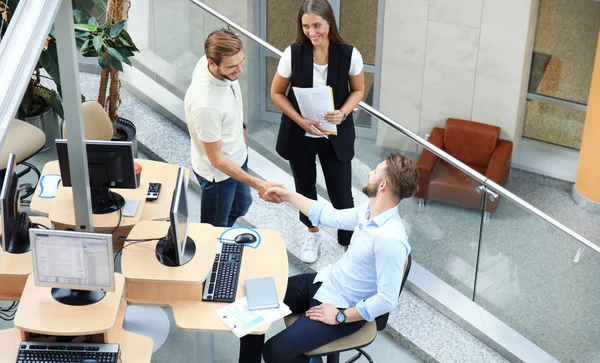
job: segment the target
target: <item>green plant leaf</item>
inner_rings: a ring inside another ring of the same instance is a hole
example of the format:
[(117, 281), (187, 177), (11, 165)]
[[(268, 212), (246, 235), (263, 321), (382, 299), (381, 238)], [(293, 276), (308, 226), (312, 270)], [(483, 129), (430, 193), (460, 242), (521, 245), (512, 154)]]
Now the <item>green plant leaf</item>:
[(57, 50), (56, 43), (52, 41), (48, 43), (47, 48), (43, 50), (38, 61), (52, 79), (57, 86), (60, 92), (61, 83), (58, 62)]
[(102, 0), (93, 0), (93, 2), (99, 5), (102, 9), (102, 10), (106, 10), (107, 8), (107, 7), (106, 3)]
[(110, 55), (109, 55), (108, 59), (111, 66), (122, 72), (123, 71), (122, 62), (114, 57)]
[(88, 24), (91, 25), (92, 25), (97, 28), (98, 27), (98, 23), (95, 17), (91, 17), (88, 21)]
[(88, 20), (88, 15), (86, 15), (83, 11), (79, 10), (73, 10), (73, 15), (75, 23), (86, 23)]
[(106, 48), (109, 55), (110, 56), (114, 57), (117, 60), (121, 62), (123, 59), (120, 53), (115, 49), (111, 47), (108, 47)]
[(52, 90), (51, 91), (51, 95), (50, 99), (52, 107), (59, 117), (64, 120), (64, 112), (62, 103), (61, 99), (59, 95), (56, 91)]
[(104, 69), (109, 67), (109, 65), (107, 61), (104, 57), (104, 54), (98, 54), (98, 64)]
[(93, 39), (93, 44), (96, 51), (100, 51), (101, 48), (103, 44), (103, 38), (99, 35), (95, 35)]
[(88, 39), (89, 39), (91, 33), (86, 31), (83, 31), (75, 30), (75, 35), (77, 39), (80, 39), (84, 41)]
[(78, 24), (74, 24), (74, 29), (86, 32), (93, 32), (97, 31), (97, 27), (89, 24), (76, 23)]
[(78, 50), (82, 53), (86, 53), (86, 49), (90, 46), (90, 40), (86, 40), (82, 45), (80, 49)]
[(123, 61), (126, 64), (130, 66), (132, 66), (132, 63), (131, 62), (126, 56), (122, 55)]
[(113, 26), (110, 30), (110, 38), (114, 38), (118, 36), (123, 29), (127, 20), (121, 20)]
[(125, 47), (116, 47), (116, 49), (120, 52), (123, 57), (131, 57), (136, 55), (129, 49), (130, 48)]
[(125, 29), (124, 29), (120, 32), (119, 37), (126, 41), (127, 45), (131, 47), (131, 50), (140, 52), (139, 51), (139, 50), (135, 45), (131, 37)]

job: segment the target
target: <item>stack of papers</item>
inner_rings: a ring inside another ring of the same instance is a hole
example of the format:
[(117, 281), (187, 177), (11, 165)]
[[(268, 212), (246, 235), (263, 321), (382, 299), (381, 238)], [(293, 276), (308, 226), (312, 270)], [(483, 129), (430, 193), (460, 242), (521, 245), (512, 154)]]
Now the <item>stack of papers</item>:
[(248, 309), (247, 299), (243, 298), (222, 308), (215, 311), (215, 315), (225, 323), (232, 331), (236, 336), (240, 338), (274, 321), (292, 313), (289, 307), (279, 300), (279, 308), (255, 310), (253, 311)]
[(331, 86), (327, 86), (323, 87), (303, 88), (293, 87), (293, 91), (297, 101), (301, 115), (306, 119), (321, 122), (321, 126), (318, 127), (322, 132), (333, 135), (337, 135), (337, 125), (328, 122), (323, 116), (326, 112), (334, 111), (334, 105), (333, 92)]

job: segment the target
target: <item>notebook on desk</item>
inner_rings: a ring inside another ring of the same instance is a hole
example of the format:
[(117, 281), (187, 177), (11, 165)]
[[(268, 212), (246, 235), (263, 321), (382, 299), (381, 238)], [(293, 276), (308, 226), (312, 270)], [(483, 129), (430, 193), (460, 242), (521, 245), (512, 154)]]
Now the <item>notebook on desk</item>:
[(254, 310), (274, 308), (279, 308), (279, 301), (277, 295), (274, 279), (273, 277), (266, 277), (264, 278), (258, 278), (245, 280), (245, 287), (249, 310)]

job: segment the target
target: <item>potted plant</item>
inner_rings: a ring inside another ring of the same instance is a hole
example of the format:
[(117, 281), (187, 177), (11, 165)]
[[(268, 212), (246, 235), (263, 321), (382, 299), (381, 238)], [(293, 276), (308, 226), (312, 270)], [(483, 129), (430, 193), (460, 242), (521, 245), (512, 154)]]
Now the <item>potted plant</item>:
[(98, 5), (102, 11), (98, 17), (91, 16), (80, 10), (74, 10), (76, 44), (79, 51), (84, 57), (96, 57), (102, 69), (98, 97), (98, 102), (106, 109), (114, 126), (115, 134), (112, 140), (120, 140), (135, 141), (135, 127), (132, 122), (116, 115), (121, 102), (120, 91), (119, 71), (123, 71), (123, 63), (132, 66), (129, 57), (135, 56), (133, 52), (139, 52), (125, 28), (127, 19), (123, 19), (123, 9), (128, 0), (108, 0), (108, 4), (103, 0), (92, 0)]
[[(58, 75), (57, 55), (56, 46), (53, 35), (49, 35), (45, 46), (42, 52), (19, 107), (16, 117), (30, 123), (44, 131), (46, 136), (46, 142), (44, 150), (52, 146), (55, 139), (60, 137), (59, 124), (56, 116), (63, 118), (63, 109), (59, 93), (42, 85), (41, 78), (47, 78), (41, 74), (40, 69), (45, 69), (57, 86), (60, 93), (60, 79)], [(0, 0), (0, 42), (6, 30), (13, 14), (20, 0)]]

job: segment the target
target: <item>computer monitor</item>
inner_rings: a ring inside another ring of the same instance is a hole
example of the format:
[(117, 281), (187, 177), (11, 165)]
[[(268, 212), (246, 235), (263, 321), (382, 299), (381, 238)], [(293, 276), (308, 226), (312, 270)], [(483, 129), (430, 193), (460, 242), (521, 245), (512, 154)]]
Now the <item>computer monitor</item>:
[[(104, 214), (117, 211), (124, 206), (124, 198), (120, 195), (109, 190), (109, 188), (124, 188), (133, 189), (137, 187), (135, 174), (132, 142), (114, 141), (86, 141), (86, 149), (87, 153), (92, 209), (93, 214)], [(59, 164), (63, 186), (68, 187), (72, 186), (67, 148), (67, 140), (57, 138), (56, 143)]]
[(93, 304), (103, 299), (106, 292), (115, 291), (112, 239), (112, 235), (96, 233), (41, 229), (33, 228), (29, 230), (32, 248), (34, 281), (37, 286), (52, 287), (51, 293), (54, 299), (64, 304), (80, 306)]
[(178, 172), (176, 184), (172, 200), (170, 214), (170, 225), (168, 233), (166, 237), (160, 239), (156, 247), (156, 255), (158, 260), (164, 265), (173, 267), (183, 265), (190, 261), (195, 254), (196, 248), (194, 241), (187, 235), (189, 217), (185, 178), (185, 169), (181, 166)]
[(7, 252), (15, 254), (19, 254), (24, 253), (30, 250), (28, 230), (31, 226), (29, 218), (26, 213), (20, 211), (20, 202), (18, 186), (18, 176), (16, 172), (16, 155), (11, 153), (8, 158), (8, 163), (6, 168), (0, 196), (0, 213), (2, 217), (2, 249)]

